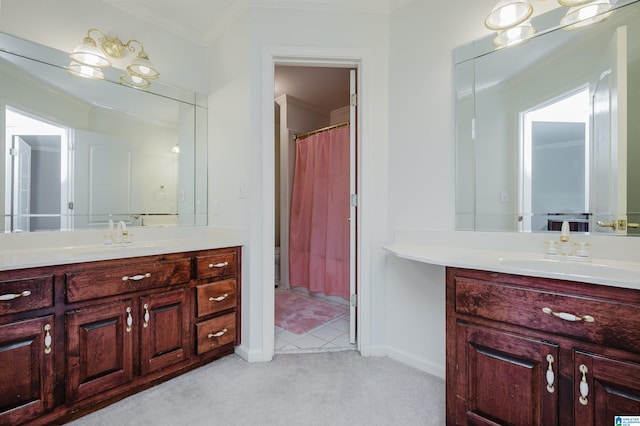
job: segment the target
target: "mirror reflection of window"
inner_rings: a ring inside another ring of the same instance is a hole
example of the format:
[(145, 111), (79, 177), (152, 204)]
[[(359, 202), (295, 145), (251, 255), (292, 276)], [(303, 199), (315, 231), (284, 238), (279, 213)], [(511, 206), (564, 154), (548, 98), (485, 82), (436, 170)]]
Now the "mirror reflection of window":
[(5, 167), (5, 232), (28, 232), (48, 230), (64, 230), (70, 228), (68, 210), (70, 205), (68, 184), (69, 180), (68, 155), (69, 131), (65, 128), (8, 107), (5, 110), (6, 162)]
[(589, 169), (590, 157), (588, 127), (590, 106), (588, 88), (583, 88), (579, 92), (575, 92), (541, 105), (521, 114), (523, 127), (521, 145), (522, 157), (520, 211), (532, 213), (523, 215), (522, 232), (558, 231), (563, 221), (569, 221), (572, 231), (587, 232), (589, 223)]

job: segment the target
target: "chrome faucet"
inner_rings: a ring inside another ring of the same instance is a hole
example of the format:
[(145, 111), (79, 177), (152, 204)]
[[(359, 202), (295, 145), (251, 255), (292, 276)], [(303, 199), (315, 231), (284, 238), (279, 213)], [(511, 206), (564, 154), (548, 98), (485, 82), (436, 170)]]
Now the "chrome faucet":
[(116, 238), (116, 241), (120, 243), (130, 243), (131, 241), (129, 232), (127, 230), (126, 225), (124, 221), (119, 221), (118, 224), (118, 230)]

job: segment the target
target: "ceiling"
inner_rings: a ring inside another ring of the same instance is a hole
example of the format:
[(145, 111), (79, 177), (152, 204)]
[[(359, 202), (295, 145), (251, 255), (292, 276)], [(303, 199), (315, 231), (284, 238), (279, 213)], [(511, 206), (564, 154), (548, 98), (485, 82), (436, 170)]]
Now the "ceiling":
[(207, 46), (243, 13), (248, 7), (281, 8), (312, 10), (361, 11), (375, 13), (388, 13), (414, 0), (101, 0), (120, 9), (125, 12), (145, 21), (151, 22), (177, 35), (201, 45)]
[(327, 68), (303, 66), (276, 66), (274, 75), (275, 85), (275, 98), (285, 94), (292, 96), (318, 107), (328, 112), (349, 105), (350, 81), (349, 68)]

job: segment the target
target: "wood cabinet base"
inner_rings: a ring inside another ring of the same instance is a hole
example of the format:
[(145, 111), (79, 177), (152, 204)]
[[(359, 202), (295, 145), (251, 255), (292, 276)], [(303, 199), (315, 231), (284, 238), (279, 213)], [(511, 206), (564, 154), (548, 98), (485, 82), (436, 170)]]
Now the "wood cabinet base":
[(234, 347), (240, 344), (241, 304), (240, 247), (216, 249), (42, 267), (0, 272), (0, 425), (57, 425), (76, 418), (234, 352)]
[(447, 268), (446, 318), (447, 328), (447, 366), (446, 377), (447, 425), (592, 426), (614, 424), (614, 416), (640, 414), (640, 291), (590, 284), (453, 268)]

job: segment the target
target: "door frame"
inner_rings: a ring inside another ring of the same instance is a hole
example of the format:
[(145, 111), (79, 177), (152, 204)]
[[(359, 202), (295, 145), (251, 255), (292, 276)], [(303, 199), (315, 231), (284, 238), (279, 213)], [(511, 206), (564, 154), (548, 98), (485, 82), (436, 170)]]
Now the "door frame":
[(364, 159), (367, 151), (362, 147), (368, 133), (367, 120), (368, 114), (363, 94), (372, 89), (372, 83), (367, 77), (366, 66), (371, 60), (370, 51), (363, 49), (310, 48), (285, 46), (264, 46), (262, 58), (262, 129), (263, 139), (262, 174), (262, 240), (261, 260), (262, 284), (262, 360), (271, 360), (275, 353), (275, 289), (273, 283), (275, 238), (274, 234), (275, 206), (275, 155), (275, 111), (274, 105), (275, 65), (336, 66), (357, 69), (358, 104), (357, 113), (357, 155), (356, 162), (358, 205), (356, 213), (357, 235), (355, 276), (358, 284), (357, 335), (357, 349), (364, 356), (371, 356), (371, 330), (370, 280), (366, 265), (370, 264), (370, 257), (362, 248), (367, 246), (364, 219), (366, 208), (363, 183)]

